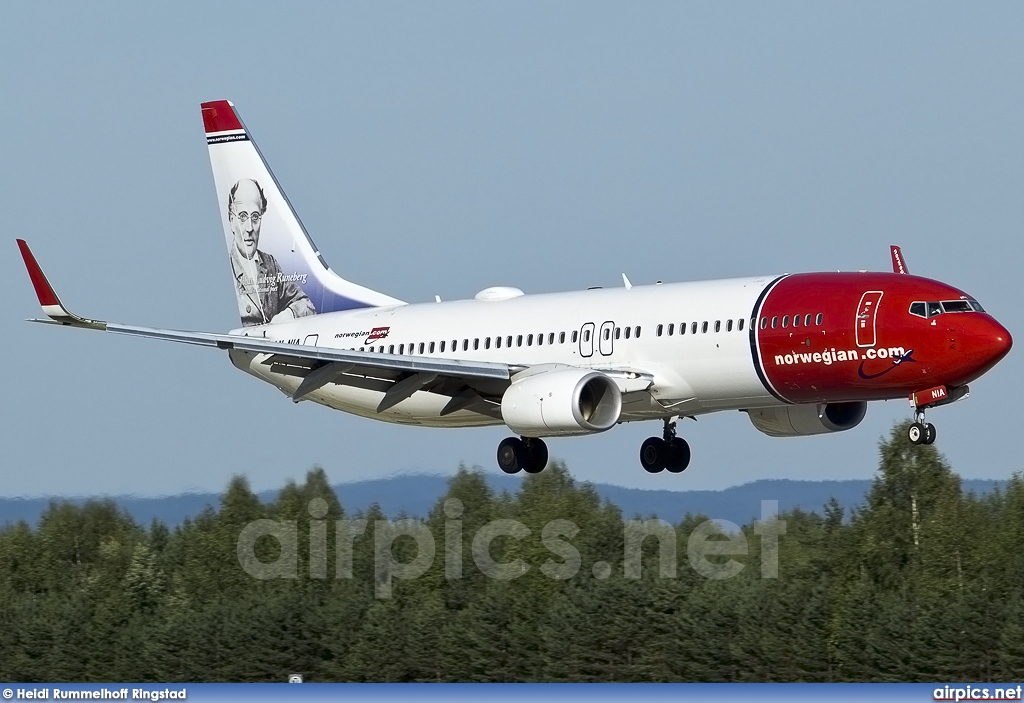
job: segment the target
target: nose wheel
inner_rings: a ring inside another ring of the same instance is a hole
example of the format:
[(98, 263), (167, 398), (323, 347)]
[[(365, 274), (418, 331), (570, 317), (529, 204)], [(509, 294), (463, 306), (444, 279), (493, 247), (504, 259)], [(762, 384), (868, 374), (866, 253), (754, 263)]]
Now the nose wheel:
[(909, 441), (915, 445), (929, 445), (935, 442), (936, 434), (936, 429), (933, 424), (925, 422), (925, 414), (923, 410), (919, 410), (915, 412), (915, 422), (910, 425), (907, 433)]
[(499, 444), (497, 452), (497, 462), (502, 471), (508, 474), (514, 474), (522, 470), (532, 474), (541, 472), (546, 466), (548, 461), (548, 451), (545, 443), (540, 438), (524, 438), (511, 437), (504, 440)]
[(689, 445), (685, 440), (676, 436), (676, 422), (672, 419), (666, 419), (663, 437), (651, 437), (644, 441), (640, 450), (640, 464), (648, 473), (658, 473), (666, 469), (672, 473), (680, 473), (687, 468), (691, 457)]

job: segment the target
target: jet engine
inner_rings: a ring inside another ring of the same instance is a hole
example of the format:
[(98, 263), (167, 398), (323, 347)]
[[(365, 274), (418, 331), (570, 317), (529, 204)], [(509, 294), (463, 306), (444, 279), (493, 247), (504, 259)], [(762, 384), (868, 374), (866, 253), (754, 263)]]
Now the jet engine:
[(620, 392), (614, 381), (603, 373), (572, 367), (556, 367), (516, 378), (502, 396), (501, 409), (504, 422), (513, 431), (523, 436), (534, 437), (580, 435), (606, 431), (619, 421), (622, 405)]
[(848, 430), (857, 426), (865, 417), (868, 403), (861, 401), (820, 404), (804, 404), (770, 408), (750, 409), (746, 411), (753, 425), (764, 434), (775, 437), (801, 436), (828, 433)]

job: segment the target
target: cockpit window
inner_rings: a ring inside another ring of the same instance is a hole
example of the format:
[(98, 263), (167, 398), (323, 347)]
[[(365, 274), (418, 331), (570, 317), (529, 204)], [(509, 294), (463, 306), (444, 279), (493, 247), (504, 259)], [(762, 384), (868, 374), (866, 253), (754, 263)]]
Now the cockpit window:
[(942, 303), (943, 311), (947, 313), (954, 313), (973, 312), (973, 309), (967, 300), (956, 300), (954, 301), (943, 301)]
[(972, 299), (964, 300), (960, 300), (944, 301), (940, 302), (934, 301), (924, 302), (916, 301), (911, 304), (909, 310), (910, 314), (928, 319), (944, 313), (955, 313), (984, 312), (984, 310), (978, 302)]

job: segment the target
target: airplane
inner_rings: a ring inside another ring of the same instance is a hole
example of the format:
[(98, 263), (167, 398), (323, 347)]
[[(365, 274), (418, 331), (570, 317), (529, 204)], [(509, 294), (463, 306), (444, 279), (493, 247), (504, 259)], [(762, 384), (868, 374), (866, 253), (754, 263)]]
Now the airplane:
[(900, 247), (891, 246), (892, 272), (824, 272), (633, 286), (623, 273), (623, 287), (528, 295), (511, 285), (486, 288), (471, 299), (410, 304), (344, 279), (329, 267), (306, 231), (231, 102), (220, 99), (201, 107), (241, 326), (225, 334), (148, 328), (93, 320), (72, 313), (60, 301), (24, 240), (17, 241), (46, 320), (34, 321), (225, 349), (233, 366), (277, 387), (295, 402), (310, 401), (360, 416), (401, 424), (441, 427), (505, 425), (515, 434), (499, 444), (496, 462), (505, 473), (540, 472), (549, 460), (544, 438), (602, 433), (623, 422), (662, 421), (662, 434), (643, 441), (639, 462), (647, 472), (682, 472), (690, 464), (690, 447), (677, 433), (677, 419), (722, 411), (743, 411), (757, 430), (777, 438), (852, 430), (864, 419), (869, 401), (908, 398), (915, 416), (907, 437), (914, 444), (933, 444), (937, 429), (926, 421), (926, 411), (967, 397), (970, 384), (1000, 361), (1012, 347), (1011, 334), (970, 295), (948, 284), (909, 274)]

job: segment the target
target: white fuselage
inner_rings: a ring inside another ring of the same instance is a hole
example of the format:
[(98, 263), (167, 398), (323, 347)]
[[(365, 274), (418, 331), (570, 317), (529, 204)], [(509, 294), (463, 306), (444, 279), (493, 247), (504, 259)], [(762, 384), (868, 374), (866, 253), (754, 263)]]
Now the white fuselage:
[[(395, 354), (501, 363), (526, 367), (560, 364), (611, 372), (623, 393), (622, 422), (780, 404), (758, 378), (751, 351), (750, 321), (760, 295), (776, 276), (516, 296), (499, 300), (467, 300), (357, 309), (235, 331), (276, 341)], [(441, 416), (449, 397), (421, 391), (385, 411), (376, 412), (387, 386), (368, 379), (362, 385), (330, 384), (308, 395), (309, 399), (336, 409), (391, 422), (435, 426), (462, 426), (500, 424), (496, 418), (467, 410)], [(273, 371), (263, 355), (231, 351), (233, 364), (291, 394), (302, 378)], [(628, 369), (634, 375), (614, 374)]]

